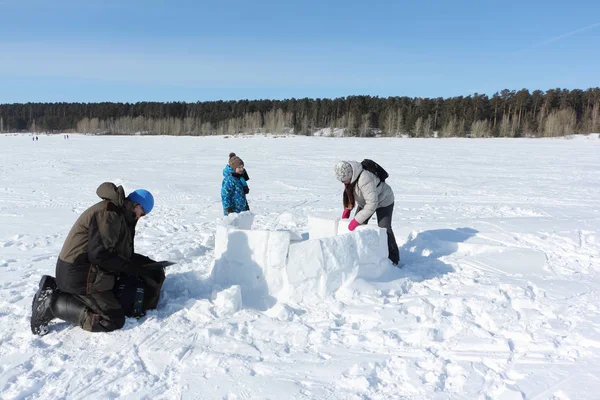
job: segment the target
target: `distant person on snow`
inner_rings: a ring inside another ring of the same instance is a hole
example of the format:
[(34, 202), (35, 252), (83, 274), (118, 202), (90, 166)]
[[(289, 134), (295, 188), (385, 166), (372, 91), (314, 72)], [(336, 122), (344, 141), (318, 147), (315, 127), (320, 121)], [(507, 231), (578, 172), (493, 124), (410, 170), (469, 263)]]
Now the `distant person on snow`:
[(69, 232), (57, 261), (55, 278), (45, 275), (41, 280), (32, 304), (31, 329), (34, 334), (41, 335), (48, 333), (48, 323), (55, 318), (61, 319), (91, 332), (110, 332), (123, 327), (126, 316), (142, 316), (145, 310), (156, 308), (165, 276), (163, 268), (152, 269), (145, 265), (154, 262), (149, 258), (134, 252), (135, 227), (139, 219), (153, 209), (154, 199), (151, 193), (143, 189), (135, 190), (126, 197), (122, 187), (106, 181), (97, 188), (96, 193), (102, 200), (84, 211)]
[(348, 229), (352, 231), (361, 224), (366, 224), (373, 214), (377, 214), (378, 226), (386, 229), (387, 233), (389, 257), (393, 264), (397, 265), (399, 261), (399, 251), (392, 228), (392, 218), (394, 203), (394, 194), (392, 188), (386, 183), (381, 181), (377, 175), (364, 169), (360, 162), (353, 161), (341, 161), (334, 166), (335, 177), (344, 184), (343, 201), (344, 210), (342, 216), (343, 220), (349, 218), (352, 210), (357, 206), (355, 215), (348, 225)]
[(249, 192), (249, 188), (247, 184), (249, 178), (244, 166), (243, 160), (233, 152), (229, 154), (229, 159), (228, 163), (223, 170), (223, 177), (221, 192), (221, 197), (224, 215), (232, 213), (238, 213), (249, 210), (249, 207), (246, 196)]

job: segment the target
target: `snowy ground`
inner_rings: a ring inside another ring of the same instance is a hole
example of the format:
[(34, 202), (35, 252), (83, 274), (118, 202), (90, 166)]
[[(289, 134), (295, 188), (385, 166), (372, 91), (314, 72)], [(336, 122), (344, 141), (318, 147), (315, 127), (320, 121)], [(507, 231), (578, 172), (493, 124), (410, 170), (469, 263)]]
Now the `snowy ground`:
[[(144, 137), (41, 136), (35, 144), (28, 135), (0, 135), (0, 398), (5, 399), (41, 398), (46, 399), (116, 398), (181, 399), (304, 398), (329, 399), (599, 399), (600, 388), (600, 140), (597, 135), (568, 139), (448, 139), (438, 140), (294, 138)], [(258, 227), (306, 229), (308, 214), (340, 214), (342, 185), (334, 180), (332, 169), (336, 160), (374, 158), (390, 172), (389, 182), (397, 193), (394, 226), (405, 268), (388, 272), (375, 281), (359, 280), (317, 305), (279, 303), (265, 311), (247, 308), (237, 311), (227, 290), (218, 292), (208, 279), (214, 255), (216, 221), (221, 215), (219, 192), (223, 168), (230, 150), (243, 157), (251, 178), (249, 201)], [(128, 190), (143, 187), (155, 193), (156, 209), (138, 225), (137, 250), (154, 258), (178, 261), (169, 269), (160, 306), (141, 320), (128, 320), (123, 330), (108, 334), (91, 334), (57, 321), (47, 336), (35, 337), (29, 331), (30, 303), (41, 274), (54, 274), (55, 259), (73, 222), (82, 211), (98, 200), (94, 189), (105, 180), (121, 184)]]

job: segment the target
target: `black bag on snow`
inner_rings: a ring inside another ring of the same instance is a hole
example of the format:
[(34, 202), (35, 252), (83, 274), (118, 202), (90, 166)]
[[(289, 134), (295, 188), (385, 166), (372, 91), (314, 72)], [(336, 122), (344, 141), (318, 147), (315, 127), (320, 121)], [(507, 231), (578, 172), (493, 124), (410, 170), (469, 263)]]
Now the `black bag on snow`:
[(127, 317), (132, 317), (139, 318), (145, 315), (144, 303), (145, 285), (143, 280), (137, 274), (129, 275), (121, 273), (113, 291), (115, 295), (120, 301), (122, 310)]
[(385, 181), (389, 176), (389, 175), (385, 169), (378, 164), (372, 160), (368, 159), (364, 159), (361, 163), (363, 169), (368, 171), (374, 174), (379, 178), (381, 182), (385, 182)]

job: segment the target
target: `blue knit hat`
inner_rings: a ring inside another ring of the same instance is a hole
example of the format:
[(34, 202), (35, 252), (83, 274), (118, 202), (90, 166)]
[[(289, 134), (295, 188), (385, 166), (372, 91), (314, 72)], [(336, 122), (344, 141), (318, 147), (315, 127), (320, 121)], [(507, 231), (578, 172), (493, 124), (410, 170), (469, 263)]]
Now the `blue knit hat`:
[(149, 214), (153, 208), (154, 204), (154, 199), (152, 194), (148, 191), (144, 189), (137, 189), (128, 195), (127, 198), (135, 203), (141, 205), (145, 213)]

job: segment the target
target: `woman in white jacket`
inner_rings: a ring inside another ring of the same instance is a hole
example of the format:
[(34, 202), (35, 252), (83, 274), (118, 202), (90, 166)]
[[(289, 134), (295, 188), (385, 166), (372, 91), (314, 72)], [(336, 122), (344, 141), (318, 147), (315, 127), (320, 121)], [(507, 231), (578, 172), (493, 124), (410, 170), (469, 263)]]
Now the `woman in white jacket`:
[(399, 259), (399, 251), (392, 228), (392, 218), (394, 203), (394, 194), (390, 186), (379, 179), (377, 175), (364, 169), (360, 163), (355, 161), (341, 161), (336, 164), (334, 169), (336, 178), (345, 185), (343, 198), (344, 208), (342, 218), (349, 218), (352, 210), (357, 205), (357, 210), (354, 217), (347, 227), (352, 231), (359, 225), (367, 223), (373, 214), (377, 214), (378, 226), (386, 229), (388, 238), (388, 256), (394, 265), (398, 265)]

